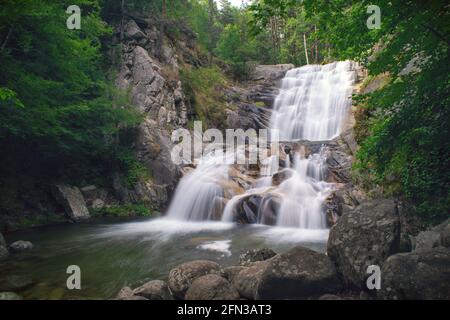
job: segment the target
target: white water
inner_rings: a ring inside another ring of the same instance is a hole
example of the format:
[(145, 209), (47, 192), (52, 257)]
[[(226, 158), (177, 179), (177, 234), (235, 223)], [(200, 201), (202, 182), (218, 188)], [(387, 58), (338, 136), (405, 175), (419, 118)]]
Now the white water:
[[(319, 141), (331, 140), (339, 135), (350, 104), (350, 99), (354, 76), (351, 62), (347, 61), (320, 66), (310, 65), (288, 71), (281, 83), (280, 92), (275, 101), (269, 128), (279, 130), (280, 141), (302, 140)], [(276, 228), (264, 232), (269, 236), (281, 237), (282, 234), (291, 233), (298, 239), (326, 239), (326, 220), (322, 204), (334, 186), (322, 180), (326, 171), (326, 147), (322, 147), (320, 152), (305, 158), (304, 152), (296, 152), (292, 160), (287, 156), (285, 167), (278, 170), (289, 170), (292, 175), (277, 186), (272, 186), (272, 177), (277, 170), (278, 157), (272, 156), (260, 165), (260, 177), (252, 188), (227, 200), (221, 219), (225, 222), (233, 221), (239, 201), (250, 194), (272, 195), (281, 200), (276, 217)], [(208, 156), (201, 161), (197, 168), (181, 179), (168, 211), (168, 217), (186, 221), (200, 221), (217, 220), (217, 201), (226, 197), (224, 183), (229, 178), (228, 171), (234, 158), (233, 156), (227, 157), (225, 164), (218, 164), (215, 156)], [(258, 211), (258, 217), (264, 209), (263, 204)]]
[(351, 94), (355, 73), (351, 71), (352, 65), (350, 61), (322, 65), (309, 65), (289, 70), (282, 81), (279, 95), (276, 97), (269, 127), (279, 130), (280, 141), (289, 141), (300, 139), (314, 141), (330, 140), (339, 135), (343, 121), (347, 113), (350, 102), (348, 98)]

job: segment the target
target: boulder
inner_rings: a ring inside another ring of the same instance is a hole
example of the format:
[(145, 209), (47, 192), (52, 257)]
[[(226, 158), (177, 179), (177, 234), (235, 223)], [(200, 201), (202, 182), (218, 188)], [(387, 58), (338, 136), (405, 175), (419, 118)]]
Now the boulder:
[(133, 296), (133, 290), (129, 287), (123, 287), (119, 292), (116, 297), (116, 299), (122, 300), (123, 299), (128, 298), (132, 296)]
[(148, 282), (141, 286), (133, 290), (133, 295), (139, 296), (143, 296), (149, 300), (171, 300), (173, 299), (169, 290), (168, 284), (164, 281), (158, 280), (154, 280)]
[(365, 201), (359, 206), (352, 210), (345, 211), (330, 231), (327, 247), (327, 253), (330, 258), (335, 264), (347, 284), (359, 288), (364, 288), (366, 285), (366, 280), (369, 275), (366, 268), (370, 265), (377, 265), (381, 266), (384, 260), (389, 256), (398, 252), (400, 244), (400, 224), (394, 200), (388, 199), (377, 199), (372, 201)]
[(284, 181), (292, 177), (294, 171), (290, 169), (284, 169), (280, 171), (279, 171), (272, 176), (272, 184), (273, 186), (277, 186), (281, 184)]
[(7, 257), (9, 253), (8, 250), (5, 239), (4, 238), (2, 234), (0, 232), (0, 260), (1, 260)]
[(13, 292), (0, 292), (0, 300), (22, 300), (23, 298), (19, 295)]
[(18, 252), (25, 251), (33, 249), (34, 246), (33, 245), (30, 241), (19, 240), (14, 242), (9, 246), (9, 249), (13, 252)]
[(337, 291), (342, 287), (335, 267), (329, 258), (324, 254), (313, 251), (313, 250), (298, 246), (284, 253), (277, 255), (269, 260), (260, 277), (256, 292), (256, 299), (306, 299), (312, 297), (318, 297), (326, 293), (332, 293)]
[(168, 281), (169, 287), (171, 291), (175, 298), (180, 299), (184, 299), (186, 292), (194, 281), (196, 279), (207, 274), (220, 274), (221, 269), (219, 264), (215, 262), (207, 260), (196, 260), (194, 261), (186, 262), (174, 268), (169, 272)]
[(221, 275), (225, 278), (231, 283), (233, 283), (234, 280), (239, 273), (240, 272), (248, 267), (240, 266), (230, 266), (228, 267), (223, 268), (222, 273)]
[(64, 208), (66, 213), (70, 219), (74, 221), (78, 221), (84, 219), (89, 218), (89, 212), (86, 206), (84, 198), (80, 190), (76, 187), (65, 185), (56, 185), (53, 191), (55, 198)]
[(251, 194), (241, 197), (235, 204), (233, 210), (232, 220), (241, 224), (250, 224), (259, 223), (269, 225), (274, 225), (276, 222), (277, 213), (281, 204), (281, 200), (277, 194), (263, 193), (261, 194)]
[(132, 39), (136, 39), (137, 40), (145, 37), (145, 35), (141, 30), (134, 20), (129, 20), (124, 27), (124, 33), (125, 37)]
[(271, 249), (269, 248), (263, 248), (261, 249), (254, 249), (248, 250), (240, 254), (239, 259), (239, 265), (245, 266), (250, 264), (254, 262), (267, 260), (271, 258), (277, 254)]
[(240, 297), (238, 291), (224, 278), (218, 275), (214, 274), (210, 274), (199, 277), (195, 280), (189, 288), (186, 293), (185, 298), (187, 300), (238, 300)]
[(265, 269), (269, 261), (263, 261), (253, 262), (250, 266), (243, 269), (233, 278), (232, 283), (237, 290), (242, 298), (254, 300), (256, 296), (257, 287), (261, 278), (261, 276)]
[(383, 265), (381, 283), (381, 290), (377, 293), (377, 297), (384, 299), (439, 299), (450, 300), (450, 249), (443, 247), (437, 247), (408, 253), (401, 253), (390, 256)]
[(128, 296), (130, 297), (126, 297), (119, 300), (150, 300), (142, 296)]

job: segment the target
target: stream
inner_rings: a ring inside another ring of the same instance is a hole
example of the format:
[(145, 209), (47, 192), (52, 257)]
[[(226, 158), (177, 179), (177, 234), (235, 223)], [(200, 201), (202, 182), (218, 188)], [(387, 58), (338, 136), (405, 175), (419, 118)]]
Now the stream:
[[(293, 228), (273, 228), (261, 225), (241, 225), (219, 222), (183, 222), (161, 218), (129, 222), (106, 221), (90, 223), (67, 224), (37, 228), (13, 233), (7, 239), (8, 243), (22, 238), (31, 241), (34, 245), (34, 250), (15, 254), (0, 264), (1, 279), (10, 278), (20, 282), (31, 282), (29, 287), (18, 292), (26, 299), (98, 299), (113, 298), (122, 287), (127, 286), (135, 287), (147, 281), (157, 279), (166, 279), (170, 269), (183, 262), (198, 259), (208, 259), (216, 261), (223, 266), (237, 264), (241, 252), (250, 249), (269, 247), (278, 252), (286, 250), (300, 243), (305, 246), (324, 253), (326, 247), (325, 242), (328, 234), (327, 230), (323, 231), (301, 232)], [(67, 290), (66, 281), (69, 276), (66, 272), (68, 265), (78, 265), (81, 269), (81, 290)]]

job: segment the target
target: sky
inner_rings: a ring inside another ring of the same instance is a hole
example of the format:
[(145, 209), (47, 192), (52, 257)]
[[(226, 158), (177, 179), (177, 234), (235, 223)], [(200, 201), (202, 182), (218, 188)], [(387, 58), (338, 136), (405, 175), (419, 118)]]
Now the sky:
[[(242, 5), (242, 0), (229, 0), (232, 4), (233, 5), (239, 7), (240, 7), (241, 3)], [(220, 1), (216, 0), (217, 3), (220, 3), (218, 2)], [(244, 2), (247, 2), (247, 0), (244, 0)]]

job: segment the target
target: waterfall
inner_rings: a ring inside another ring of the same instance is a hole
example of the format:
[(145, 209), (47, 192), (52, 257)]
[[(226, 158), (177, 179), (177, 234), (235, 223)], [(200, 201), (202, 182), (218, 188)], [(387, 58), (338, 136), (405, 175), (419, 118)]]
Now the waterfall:
[[(289, 142), (299, 140), (319, 141), (323, 144), (318, 153), (306, 155), (305, 146), (285, 157), (284, 167), (278, 167), (279, 156), (273, 155), (260, 162), (260, 176), (251, 187), (239, 193), (226, 195), (226, 181), (230, 179), (229, 170), (233, 163), (227, 160), (223, 163), (217, 163), (215, 156), (205, 156), (196, 168), (181, 179), (168, 212), (168, 217), (186, 220), (211, 220), (234, 221), (240, 202), (251, 196), (260, 196), (261, 200), (256, 214), (258, 224), (268, 220), (266, 210), (274, 210), (271, 201), (279, 204), (276, 210), (276, 220), (272, 224), (282, 227), (293, 227), (301, 229), (326, 229), (326, 219), (322, 204), (333, 188), (333, 184), (325, 181), (327, 152), (326, 141), (334, 138), (339, 135), (350, 105), (350, 96), (355, 75), (350, 61), (322, 65), (308, 65), (288, 71), (281, 82), (279, 95), (275, 99), (269, 128), (279, 130), (280, 141)], [(274, 175), (282, 171), (286, 176), (279, 184), (273, 185)], [(233, 156), (227, 158), (234, 160)]]
[(351, 93), (355, 74), (351, 71), (352, 65), (350, 61), (330, 63), (324, 66), (316, 65), (309, 65), (299, 68), (289, 70), (282, 81), (279, 95), (276, 97), (269, 127), (279, 130), (279, 137), (281, 141), (289, 141), (300, 139), (313, 141), (330, 140), (339, 135), (342, 123), (347, 113), (350, 101), (348, 97)]

